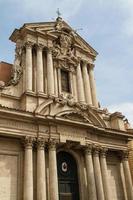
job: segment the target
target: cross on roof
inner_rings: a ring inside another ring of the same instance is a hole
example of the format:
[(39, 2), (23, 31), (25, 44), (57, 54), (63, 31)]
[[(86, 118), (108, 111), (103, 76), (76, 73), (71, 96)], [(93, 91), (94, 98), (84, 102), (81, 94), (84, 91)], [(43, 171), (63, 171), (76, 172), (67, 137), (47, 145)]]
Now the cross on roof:
[(61, 15), (62, 15), (59, 9), (59, 7), (56, 12), (59, 18)]

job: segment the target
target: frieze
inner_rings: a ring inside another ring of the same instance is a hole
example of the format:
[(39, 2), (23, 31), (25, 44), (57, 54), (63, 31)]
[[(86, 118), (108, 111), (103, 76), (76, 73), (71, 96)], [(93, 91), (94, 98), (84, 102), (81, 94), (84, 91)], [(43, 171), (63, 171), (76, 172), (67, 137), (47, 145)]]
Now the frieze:
[(36, 125), (35, 125), (28, 123), (21, 122), (10, 120), (0, 119), (0, 127), (4, 127), (13, 128), (20, 130), (33, 130), (31, 131), (36, 132), (38, 130)]
[(78, 138), (83, 138), (87, 137), (87, 133), (86, 130), (77, 128), (76, 127), (64, 126), (60, 126), (58, 129), (58, 131), (60, 134), (61, 137), (63, 135), (68, 137), (69, 136), (75, 138), (75, 137)]

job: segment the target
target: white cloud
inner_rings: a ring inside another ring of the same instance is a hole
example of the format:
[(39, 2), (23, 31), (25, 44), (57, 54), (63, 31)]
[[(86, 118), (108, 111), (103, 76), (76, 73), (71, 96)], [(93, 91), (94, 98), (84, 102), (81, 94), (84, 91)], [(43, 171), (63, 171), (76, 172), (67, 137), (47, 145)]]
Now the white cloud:
[(124, 114), (127, 119), (128, 119), (132, 126), (133, 126), (133, 102), (127, 102), (123, 103), (116, 105), (112, 105), (108, 106), (108, 108), (110, 112), (114, 112), (119, 111), (117, 112), (122, 112), (123, 116)]

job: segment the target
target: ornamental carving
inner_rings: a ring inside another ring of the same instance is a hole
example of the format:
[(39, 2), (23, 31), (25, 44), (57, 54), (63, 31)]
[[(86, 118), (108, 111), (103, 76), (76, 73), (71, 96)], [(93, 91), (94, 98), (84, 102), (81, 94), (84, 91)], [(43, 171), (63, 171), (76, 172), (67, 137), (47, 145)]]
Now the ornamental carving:
[(52, 138), (50, 138), (48, 142), (48, 148), (53, 151), (55, 151), (56, 150), (57, 140)]
[(70, 94), (65, 97), (64, 96), (63, 94), (60, 94), (59, 97), (55, 97), (55, 99), (54, 99), (56, 103), (58, 103), (63, 106), (67, 105), (66, 104), (70, 106), (70, 107), (74, 107), (72, 106), (76, 105), (74, 98), (71, 94)]
[(73, 39), (72, 35), (68, 35), (68, 33), (66, 33), (62, 31), (62, 32), (58, 37), (57, 39), (53, 41), (53, 52), (52, 50), (53, 56), (54, 58), (62, 60), (66, 60), (68, 63), (75, 64), (77, 63), (77, 59), (74, 54), (74, 50)]
[(22, 46), (21, 41), (18, 41), (16, 45), (15, 54), (15, 58), (11, 74), (11, 78), (10, 81), (6, 83), (0, 84), (0, 89), (4, 89), (2, 88), (12, 85), (17, 85), (21, 77), (22, 73), (22, 64), (21, 66), (22, 62), (22, 53), (23, 49)]
[(36, 144), (37, 142), (37, 148), (41, 150), (44, 150), (46, 141), (45, 140), (44, 138), (37, 138)]
[(31, 149), (33, 147), (33, 143), (37, 140), (35, 138), (30, 136), (26, 136), (23, 140), (22, 142), (24, 145), (25, 149)]
[(84, 122), (85, 123), (89, 121), (80, 113), (74, 112), (76, 113), (72, 112), (74, 113), (66, 114), (62, 115), (63, 118), (75, 121)]
[(100, 156), (104, 158), (105, 157), (106, 157), (108, 150), (108, 148), (106, 147), (101, 147), (101, 149)]
[(123, 161), (127, 161), (129, 156), (129, 150), (124, 150), (120, 152), (120, 156)]

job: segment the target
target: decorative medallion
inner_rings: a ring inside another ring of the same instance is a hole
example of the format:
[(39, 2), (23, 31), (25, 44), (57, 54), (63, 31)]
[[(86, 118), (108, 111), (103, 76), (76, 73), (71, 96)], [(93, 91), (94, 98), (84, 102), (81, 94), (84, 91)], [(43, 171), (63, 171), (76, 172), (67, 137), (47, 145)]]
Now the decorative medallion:
[(63, 172), (67, 172), (68, 170), (68, 166), (66, 162), (63, 162), (61, 168)]

